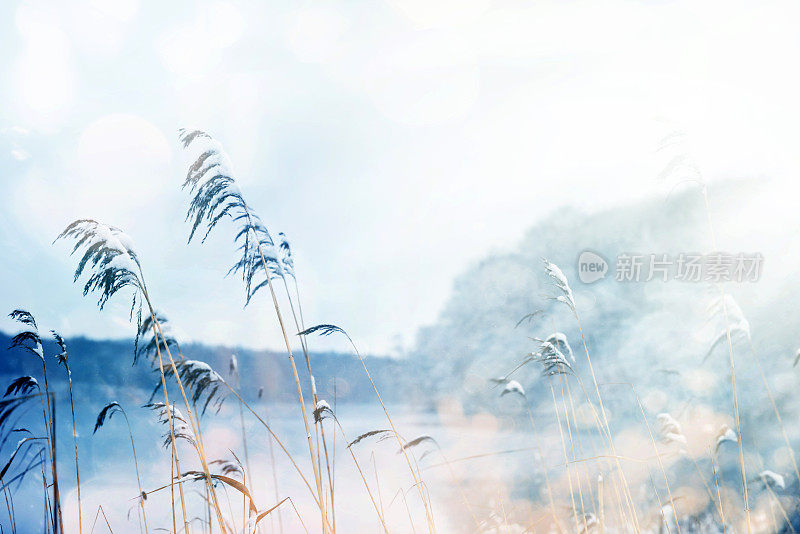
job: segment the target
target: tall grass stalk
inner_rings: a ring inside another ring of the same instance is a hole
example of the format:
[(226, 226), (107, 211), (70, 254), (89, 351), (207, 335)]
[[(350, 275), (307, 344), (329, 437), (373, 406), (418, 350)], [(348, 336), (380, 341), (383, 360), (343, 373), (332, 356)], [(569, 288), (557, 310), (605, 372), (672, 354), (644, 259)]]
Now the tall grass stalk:
[(674, 499), (672, 494), (667, 475), (661, 456), (656, 443), (655, 438), (646, 416), (643, 405), (634, 385), (629, 382), (621, 382), (617, 383), (607, 383), (607, 385), (625, 385), (630, 387), (635, 398), (642, 417), (642, 422), (646, 429), (656, 457), (664, 481), (673, 515), (678, 533), (681, 534), (680, 522), (679, 522)]
[(748, 335), (749, 347), (752, 355), (757, 365), (758, 370), (778, 423), (791, 460), (794, 471), (799, 484), (800, 484), (800, 470), (797, 463), (795, 455), (779, 410), (776, 402), (759, 357), (753, 346), (752, 341)]
[[(317, 507), (321, 506), (317, 500), (317, 494), (299, 467), (294, 458), (280, 439), (274, 432), (270, 426), (241, 396), (230, 384), (223, 380), (222, 382), (228, 389), (249, 412), (266, 428), (270, 435), (276, 442), (287, 457), (295, 470), (298, 474), (308, 490)], [(328, 529), (333, 530), (326, 517), (325, 521)]]
[(723, 533), (725, 530), (725, 521), (724, 514), (721, 507), (721, 503), (718, 502), (718, 497), (714, 497), (711, 489), (707, 481), (700, 468), (698, 463), (694, 457), (690, 455), (689, 456), (692, 461), (696, 471), (702, 482), (706, 490), (710, 500), (714, 505), (716, 511), (720, 518), (723, 529)]
[[(559, 378), (561, 386), (561, 398), (564, 414), (564, 418), (567, 428), (569, 438), (573, 461), (577, 459), (575, 452), (574, 439), (573, 441), (572, 430), (568, 408), (565, 397), (564, 376), (560, 374)], [(580, 467), (576, 464), (572, 463), (577, 484), (579, 499), (581, 510), (581, 516), (583, 523), (584, 532), (588, 531), (588, 528), (586, 520), (586, 509), (584, 501), (581, 481), (579, 471)]]
[(145, 532), (149, 532), (144, 504), (144, 494), (142, 486), (138, 461), (132, 430), (127, 414), (123, 407), (118, 402), (112, 402), (104, 407), (98, 415), (93, 434), (106, 423), (117, 411), (121, 413), (125, 421), (130, 440), (136, 475), (138, 489), (139, 491), (138, 500), (144, 524)]
[[(177, 444), (174, 423), (175, 419), (174, 414), (174, 403), (171, 405), (165, 403), (165, 410), (171, 414), (169, 418), (172, 458), (175, 469), (175, 476), (178, 482), (179, 494), (181, 505), (182, 518), (184, 523), (184, 532), (188, 532), (189, 528), (188, 524), (182, 477), (182, 472), (177, 451)], [(174, 488), (174, 480), (171, 480), (171, 488)], [(174, 522), (174, 514), (173, 519)]]
[(574, 494), (572, 479), (566, 445), (557, 402), (554, 390), (552, 383), (550, 383), (549, 388), (551, 392), (556, 419), (563, 452), (564, 464), (563, 463), (567, 476), (571, 506), (575, 523), (576, 532), (581, 532), (579, 523)]
[[(55, 431), (53, 417), (50, 400), (53, 395), (50, 391), (47, 376), (43, 345), (36, 322), (32, 314), (24, 310), (14, 310), (9, 315), (12, 319), (32, 328), (32, 330), (25, 331), (12, 338), (12, 343), (10, 348), (19, 347), (38, 357), (42, 366), (45, 389), (44, 396), (40, 397), (42, 402), (42, 410), (45, 422), (46, 438), (50, 460), (54, 506), (56, 510), (53, 516), (53, 531), (59, 530), (63, 534), (63, 521), (61, 510), (54, 441)], [(45, 479), (44, 483), (46, 489), (47, 483)]]
[[(573, 310), (584, 350), (600, 408), (600, 413), (602, 416), (602, 422), (606, 430), (611, 453), (615, 460), (616, 465), (633, 522), (634, 527), (637, 532), (641, 530), (635, 505), (634, 505), (629, 485), (623, 469), (618, 459), (611, 430), (596, 376), (584, 334), (579, 316), (576, 310)], [(590, 403), (593, 409), (593, 405)]]
[(414, 485), (418, 490), (426, 515), (429, 530), (435, 533), (436, 529), (430, 505), (421, 484), (421, 479), (416, 472), (402, 440), (374, 381), (361, 354), (347, 332), (337, 326), (331, 325), (318, 325), (302, 331), (302, 335), (319, 332), (323, 335), (328, 335), (334, 332), (337, 332), (345, 336), (353, 349), (363, 368), (372, 388), (391, 427), (392, 433), (395, 437), (414, 480)]
[(552, 488), (550, 481), (548, 472), (549, 470), (544, 460), (544, 454), (541, 445), (541, 439), (535, 423), (531, 409), (526, 401), (525, 405), (528, 417), (534, 436), (537, 451), (539, 455), (543, 473), (545, 478), (545, 482), (548, 496), (548, 500), (554, 522), (559, 532), (563, 532), (555, 506)]
[[(352, 459), (370, 499), (370, 501), (378, 517), (385, 534), (388, 534), (388, 526), (386, 525), (384, 516), (382, 512), (382, 507), (380, 507), (373, 494), (368, 483), (364, 472), (358, 460), (351, 447), (346, 447)], [(346, 444), (350, 442), (343, 428), (339, 422), (337, 417), (334, 414), (332, 418)]]
[[(310, 357), (305, 336), (299, 334), (305, 330), (300, 299), (299, 289), (293, 267), (291, 270), (284, 268), (292, 277), (295, 284), (295, 296), (300, 314), (299, 319), (294, 304), (285, 274), (281, 277), (296, 330), (300, 340), (310, 381), (312, 398), (315, 408), (320, 400), (317, 394), (315, 379), (311, 367)], [(317, 468), (321, 471), (319, 449), (319, 443), (322, 443), (325, 460), (330, 496), (331, 521), (335, 530), (336, 521), (335, 514), (334, 489), (330, 462), (324, 428), (323, 424), (315, 422), (315, 427), (317, 446)], [(283, 263), (288, 266), (292, 266), (288, 243), (282, 233), (283, 240), (281, 242), (281, 249), (287, 251)]]
[[(578, 446), (578, 452), (581, 457), (585, 457), (585, 453), (583, 448), (580, 429), (569, 382), (569, 380), (565, 380), (566, 390), (575, 431), (575, 436)], [(596, 518), (598, 512), (589, 470), (588, 467), (585, 471), (586, 486), (587, 486), (589, 493), (589, 499), (592, 505), (592, 509)], [(578, 457), (573, 449), (573, 457), (574, 459)]]
[[(744, 459), (738, 400), (738, 393), (736, 385), (736, 378), (734, 352), (731, 337), (731, 333), (725, 291), (722, 285), (718, 283), (717, 286), (719, 291), (725, 324), (726, 339), (728, 344), (729, 364), (731, 376), (731, 385), (733, 400), (734, 415), (737, 435), (739, 436), (738, 443), (739, 458), (743, 495), (747, 529), (748, 534), (752, 534), (751, 516), (749, 506), (749, 502), (746, 471)], [(709, 200), (705, 184), (701, 184), (701, 188), (710, 238), (713, 250), (717, 250), (716, 238), (711, 217), (711, 213)]]
[(303, 394), (293, 354), (277, 299), (271, 279), (270, 272), (266, 262), (260, 242), (259, 241), (257, 248), (266, 277), (272, 301), (282, 334), (292, 369), (294, 381), (296, 386), (310, 454), (317, 489), (319, 510), (322, 516), (322, 522), (323, 534), (327, 534), (329, 530), (324, 501), (321, 478), (318, 466), (318, 454), (313, 443)]
[(719, 479), (717, 474), (716, 463), (716, 454), (709, 451), (709, 455), (711, 460), (712, 475), (713, 473), (715, 487), (717, 495), (717, 499), (719, 503), (720, 512), (722, 515), (723, 532), (725, 532), (724, 506), (721, 495)]
[[(274, 493), (276, 501), (279, 500), (280, 494), (278, 485), (278, 481), (273, 442), (273, 436), (269, 432), (267, 436), (269, 457), (272, 474), (273, 485)], [(283, 522), (280, 507), (276, 511), (278, 526), (278, 530), (279, 534), (283, 534)], [(274, 529), (274, 522), (273, 527)]]
[(602, 475), (598, 475), (597, 485), (598, 491), (598, 514), (599, 530), (600, 534), (605, 534), (605, 517), (604, 494), (604, 488), (603, 479)]
[(76, 425), (75, 420), (74, 401), (70, 367), (67, 352), (66, 344), (63, 338), (55, 331), (51, 331), (53, 337), (61, 350), (61, 353), (56, 356), (58, 363), (64, 365), (67, 373), (68, 385), (71, 413), (71, 419), (73, 431), (73, 438), (75, 462), (78, 508), (79, 532), (82, 532), (82, 513), (80, 475)]
[[(195, 422), (195, 417), (185, 393), (185, 391), (166, 339), (150, 302), (149, 296), (145, 288), (144, 295), (147, 302), (152, 322), (153, 333), (156, 340), (159, 368), (165, 399), (165, 404), (169, 406), (168, 402), (166, 381), (164, 373), (164, 366), (158, 340), (160, 336), (167, 353), (168, 358), (186, 408), (188, 418), (195, 436), (200, 435)], [(201, 440), (197, 439), (197, 450), (204, 474), (212, 499), (221, 531), (224, 534), (226, 529), (213, 484)], [(171, 430), (174, 425), (173, 417), (169, 414)], [(183, 499), (182, 485), (179, 484), (182, 501)], [(175, 447), (174, 432), (172, 438)], [(179, 466), (178, 476), (181, 475)], [(177, 453), (176, 455), (176, 467), (177, 465)]]

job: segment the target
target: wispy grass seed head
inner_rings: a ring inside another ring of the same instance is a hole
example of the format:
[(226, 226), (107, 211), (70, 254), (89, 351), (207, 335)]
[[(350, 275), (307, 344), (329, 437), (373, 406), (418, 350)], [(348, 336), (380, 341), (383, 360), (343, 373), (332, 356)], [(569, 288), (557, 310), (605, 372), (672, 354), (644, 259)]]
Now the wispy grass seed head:
[(314, 410), (313, 415), (315, 423), (320, 423), (327, 416), (325, 415), (335, 418), (335, 415), (333, 411), (327, 401), (320, 399), (317, 403)]
[(99, 293), (98, 306), (102, 309), (109, 299), (121, 289), (127, 287), (133, 287), (136, 293), (145, 289), (141, 276), (141, 267), (130, 238), (121, 229), (89, 219), (79, 219), (70, 224), (57, 237), (54, 242), (63, 239), (74, 239), (75, 243), (71, 253), (83, 250), (74, 274), (74, 282), (78, 281), (88, 267), (91, 272), (83, 287), (84, 297), (91, 292)]
[(29, 394), (36, 390), (40, 389), (38, 382), (34, 377), (28, 376), (21, 376), (14, 380), (8, 387), (4, 395), (4, 397)]
[(108, 421), (112, 418), (115, 413), (123, 412), (122, 408), (118, 402), (111, 402), (102, 408), (98, 415), (94, 429), (93, 434), (100, 428)]
[[(191, 198), (185, 218), (191, 222), (189, 241), (193, 239), (201, 225), (205, 225), (204, 241), (222, 218), (229, 217), (240, 227), (233, 240), (240, 245), (241, 259), (234, 264), (229, 273), (240, 273), (246, 286), (246, 305), (256, 292), (269, 283), (269, 277), (284, 277), (284, 268), (276, 244), (266, 226), (246, 202), (234, 178), (231, 162), (220, 144), (206, 133), (198, 130), (180, 130), (180, 138), (185, 148), (189, 149), (193, 162), (189, 167), (183, 186), (189, 190)], [(265, 265), (269, 272), (264, 272)]]
[[(167, 427), (163, 436), (163, 446), (166, 448), (172, 444), (172, 433), (174, 432), (175, 441), (183, 440), (196, 449), (197, 445), (194, 435), (187, 422), (180, 410), (173, 406), (167, 406), (161, 402), (144, 404), (144, 408), (148, 408), (156, 412), (159, 422)], [(169, 429), (171, 421), (174, 429)]]
[(33, 329), (21, 332), (13, 337), (9, 349), (19, 348), (28, 352), (38, 357), (44, 363), (44, 354), (42, 342), (34, 317), (30, 312), (18, 309), (11, 312), (9, 317)]
[(533, 361), (540, 363), (542, 366), (542, 376), (551, 376), (563, 374), (574, 374), (574, 369), (567, 358), (559, 348), (558, 344), (547, 340), (536, 340), (540, 342), (540, 346), (537, 351), (528, 355), (526, 362)]
[[(194, 360), (181, 360), (174, 363), (183, 386), (191, 392), (191, 399), (192, 403), (198, 403), (205, 397), (201, 413), (204, 414), (211, 404), (219, 411), (226, 397), (222, 388), (225, 382), (222, 377), (205, 362)], [(156, 394), (162, 386), (160, 380), (151, 395), (150, 402), (154, 399)], [(174, 374), (171, 366), (164, 369), (164, 375), (168, 377)]]
[(543, 262), (545, 267), (545, 272), (554, 282), (558, 290), (560, 290), (561, 294), (554, 297), (554, 299), (567, 305), (573, 313), (576, 313), (576, 309), (573, 292), (563, 271), (555, 264), (543, 258)]
[(57, 361), (59, 365), (63, 365), (67, 371), (68, 378), (71, 382), (71, 372), (68, 359), (67, 345), (63, 337), (54, 330), (51, 330), (51, 334), (59, 348), (60, 352), (55, 355)]

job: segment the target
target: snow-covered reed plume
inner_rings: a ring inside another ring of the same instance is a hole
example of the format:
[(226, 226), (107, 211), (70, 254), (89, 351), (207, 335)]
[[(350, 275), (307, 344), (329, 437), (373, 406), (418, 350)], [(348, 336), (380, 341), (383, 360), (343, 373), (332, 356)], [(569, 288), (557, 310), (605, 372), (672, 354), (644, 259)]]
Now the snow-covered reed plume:
[(38, 381), (34, 378), (30, 376), (23, 376), (15, 379), (9, 384), (3, 397), (0, 401), (0, 450), (8, 442), (15, 433), (20, 421), (26, 410), (22, 409), (28, 402), (36, 399), (34, 391), (41, 391)]
[(239, 369), (238, 360), (236, 354), (232, 354), (229, 361), (229, 375), (236, 377), (238, 381), (239, 373)]
[[(574, 374), (574, 370), (570, 362), (556, 344), (550, 341), (536, 339), (540, 342), (540, 346), (537, 351), (528, 355), (524, 363), (532, 361), (542, 364), (542, 376), (552, 376), (562, 374)], [(552, 339), (552, 335), (547, 339)]]
[(71, 383), (71, 371), (69, 365), (67, 348), (66, 343), (62, 336), (55, 331), (51, 329), (51, 334), (53, 337), (61, 352), (55, 355), (58, 364), (64, 366), (67, 372), (69, 379)]
[(786, 489), (785, 479), (784, 476), (769, 470), (763, 470), (758, 475), (757, 481), (761, 481), (765, 487), (774, 491), (777, 489), (782, 490)]
[[(281, 254), (268, 229), (258, 216), (246, 202), (233, 176), (232, 165), (221, 144), (205, 132), (197, 130), (180, 130), (180, 140), (188, 151), (193, 162), (190, 166), (183, 185), (192, 194), (185, 218), (192, 223), (189, 240), (193, 239), (201, 225), (205, 225), (204, 241), (219, 221), (228, 216), (240, 227), (234, 239), (239, 246), (241, 256), (228, 273), (240, 273), (246, 286), (246, 303), (250, 302), (255, 293), (268, 284), (267, 276), (274, 277), (284, 276), (284, 263), (280, 256), (286, 257), (285, 252)], [(265, 265), (270, 273), (264, 272)]]
[(158, 311), (154, 311), (155, 319), (162, 330), (157, 336), (154, 327), (153, 316), (147, 315), (138, 321), (137, 333), (134, 343), (134, 355), (133, 366), (141, 359), (146, 359), (153, 366), (157, 365), (158, 355), (158, 351), (166, 352), (167, 348), (173, 349), (178, 346), (178, 342), (170, 331), (168, 318)]
[(515, 394), (519, 395), (524, 398), (526, 397), (524, 388), (518, 381), (514, 380), (509, 380), (506, 384), (500, 395), (501, 397), (507, 394)]
[(286, 274), (290, 275), (293, 279), (295, 277), (294, 262), (292, 255), (290, 244), (284, 232), (279, 232), (278, 237), (280, 257), (280, 261)]
[(668, 413), (661, 413), (657, 415), (657, 421), (659, 425), (659, 433), (661, 441), (666, 444), (674, 443), (687, 444), (686, 438), (683, 434), (680, 424)]
[(561, 332), (556, 332), (549, 335), (544, 341), (552, 344), (568, 357), (572, 362), (576, 362), (574, 354), (565, 334)]
[(727, 442), (734, 443), (738, 443), (738, 437), (735, 431), (726, 424), (723, 424), (719, 430), (716, 436), (715, 441), (715, 454), (718, 453), (719, 449), (722, 444)]
[(80, 250), (82, 254), (74, 274), (74, 282), (78, 281), (88, 267), (91, 272), (84, 284), (83, 291), (84, 296), (94, 292), (99, 293), (98, 306), (102, 309), (109, 299), (122, 288), (131, 287), (134, 291), (132, 310), (136, 307), (137, 298), (144, 289), (140, 264), (133, 247), (132, 240), (121, 229), (89, 219), (79, 219), (70, 224), (57, 237), (54, 242), (68, 238), (76, 240), (71, 255)]
[(320, 399), (317, 403), (313, 412), (313, 415), (315, 423), (319, 423), (327, 416), (325, 415), (335, 418), (335, 415), (333, 411), (327, 401)]
[(585, 534), (597, 528), (599, 524), (598, 520), (595, 514), (591, 512), (584, 512), (581, 523), (581, 534)]
[(555, 264), (543, 258), (546, 274), (553, 280), (557, 288), (562, 293), (552, 298), (567, 305), (573, 313), (576, 313), (576, 309), (573, 292), (569, 285), (568, 281), (562, 270)]
[(725, 294), (724, 301), (724, 307), (722, 297), (714, 299), (708, 308), (709, 314), (712, 318), (725, 320), (724, 314), (727, 313), (727, 329), (724, 322), (721, 330), (716, 336), (712, 342), (703, 360), (704, 361), (709, 358), (716, 348), (720, 345), (727, 342), (729, 331), (731, 341), (735, 342), (739, 340), (750, 340), (751, 336), (750, 331), (750, 326), (743, 312), (732, 295)]

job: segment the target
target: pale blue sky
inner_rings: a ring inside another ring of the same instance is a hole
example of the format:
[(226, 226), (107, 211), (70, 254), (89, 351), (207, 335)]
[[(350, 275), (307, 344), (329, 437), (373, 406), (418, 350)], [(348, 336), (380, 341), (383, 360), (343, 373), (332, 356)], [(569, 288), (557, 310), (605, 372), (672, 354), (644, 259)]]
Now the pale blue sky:
[(169, 2), (79, 0), (74, 2), (3, 2), (0, 6), (0, 227), (2, 306), (28, 306), (46, 325), (74, 335), (131, 336), (124, 301), (100, 314), (72, 283), (65, 247), (49, 246), (58, 231), (75, 217), (91, 217), (125, 228), (137, 244), (156, 300), (187, 339), (278, 348), (279, 342), (268, 303), (258, 302), (243, 312), (240, 283), (223, 277), (234, 257), (230, 230), (222, 227), (205, 246), (186, 246), (185, 196), (179, 187), (184, 164), (175, 135), (180, 126), (199, 127), (212, 132), (228, 149), (246, 196), (274, 232), (285, 231), (294, 245), (308, 322), (335, 322), (350, 331), (366, 351), (389, 352), (398, 340), (410, 345), (418, 327), (434, 320), (449, 292), (453, 278), (473, 260), (513, 245), (530, 225), (566, 203), (592, 210), (670, 190), (655, 178), (665, 162), (654, 150), (661, 138), (678, 126), (687, 132), (707, 178), (770, 177), (780, 193), (763, 208), (761, 223), (775, 225), (779, 206), (795, 201), (800, 138), (798, 5), (790, 2), (563, 2), (397, 0), (385, 2)]

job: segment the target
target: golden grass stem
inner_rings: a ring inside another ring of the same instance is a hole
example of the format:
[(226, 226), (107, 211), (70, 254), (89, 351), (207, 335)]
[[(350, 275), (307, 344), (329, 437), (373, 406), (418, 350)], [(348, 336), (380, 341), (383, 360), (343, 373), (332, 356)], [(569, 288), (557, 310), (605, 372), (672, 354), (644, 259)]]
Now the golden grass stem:
[[(235, 389), (230, 386), (226, 381), (222, 380), (222, 382), (228, 389), (239, 401), (267, 430), (271, 436), (283, 451), (311, 494), (312, 498), (319, 507), (320, 505), (317, 496), (307, 479), (300, 469), (298, 465), (291, 454), (283, 443), (273, 431), (263, 418), (245, 401)], [(325, 520), (328, 529), (332, 529), (326, 518)]]
[(82, 532), (81, 492), (80, 477), (78, 454), (77, 433), (75, 421), (74, 403), (71, 377), (69, 369), (67, 367), (68, 379), (68, 386), (70, 402), (72, 427), (73, 429), (73, 436), (75, 460), (76, 479), (77, 487), (78, 512), (79, 526), (79, 532)]
[(288, 355), (291, 365), (294, 379), (297, 390), (299, 403), (305, 429), (312, 466), (314, 474), (317, 493), (317, 502), (321, 514), (323, 534), (327, 534), (329, 527), (325, 510), (322, 485), (320, 473), (318, 467), (318, 455), (314, 447), (303, 395), (292, 350), (271, 278), (269, 269), (266, 262), (259, 239), (255, 236), (258, 250), (275, 311), (283, 337)]
[(58, 518), (59, 531), (63, 534), (63, 519), (61, 511), (59, 486), (58, 482), (54, 440), (55, 430), (52, 417), (50, 405), (51, 395), (49, 388), (45, 362), (42, 356), (42, 364), (45, 387), (45, 396), (43, 402), (46, 407), (46, 414), (47, 440), (51, 461), (52, 482), (53, 486), (55, 514)]
[[(199, 431), (195, 422), (195, 418), (189, 402), (186, 396), (184, 388), (167, 342), (155, 313), (151, 305), (146, 291), (144, 296), (147, 300), (152, 321), (152, 325), (156, 341), (156, 345), (159, 362), (159, 368), (162, 380), (162, 386), (166, 397), (167, 393), (166, 388), (166, 380), (164, 375), (162, 358), (159, 346), (158, 336), (160, 336), (170, 362), (171, 367), (183, 399), (187, 412), (187, 417), (192, 427), (193, 434), (198, 438), (196, 441), (198, 454), (210, 492), (220, 526), (221, 532), (225, 534), (226, 529), (220, 508), (218, 504), (216, 493), (214, 489), (205, 455), (202, 441), (199, 437)], [(167, 411), (170, 418), (170, 425), (173, 425), (171, 413)], [(179, 484), (179, 488), (182, 496), (182, 485)], [(172, 439), (174, 445), (174, 433)], [(179, 471), (178, 476), (182, 476)]]
[[(315, 429), (319, 429), (316, 437), (317, 443), (322, 442), (325, 459), (331, 503), (331, 520), (334, 532), (336, 523), (335, 514), (334, 490), (330, 463), (324, 429), (324, 425), (315, 423)], [(298, 334), (305, 329), (300, 300), (299, 288), (295, 277), (295, 292), (300, 314), (299, 321), (294, 305), (285, 274), (282, 279), (293, 320)], [(315, 409), (319, 401), (318, 397), (313, 373), (311, 368), (310, 357), (305, 336), (299, 336), (311, 384), (311, 391)], [(317, 445), (317, 457), (318, 469), (320, 469), (319, 447)]]

